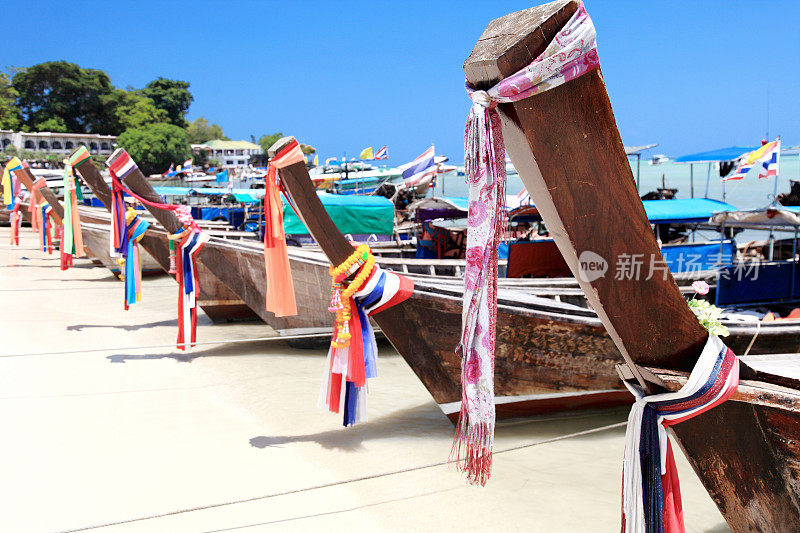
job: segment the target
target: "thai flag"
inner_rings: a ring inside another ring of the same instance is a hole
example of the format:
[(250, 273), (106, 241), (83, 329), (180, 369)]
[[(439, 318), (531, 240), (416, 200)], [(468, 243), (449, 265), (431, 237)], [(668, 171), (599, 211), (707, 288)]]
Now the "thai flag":
[(164, 176), (168, 176), (172, 175), (174, 168), (174, 164), (171, 163), (169, 169), (162, 175)]
[(387, 146), (384, 146), (376, 152), (373, 159), (377, 160), (384, 159), (388, 159), (388, 151)]
[(413, 186), (418, 184), (427, 177), (432, 176), (436, 174), (436, 166), (434, 160), (434, 146), (431, 147), (406, 166), (402, 174), (403, 182), (406, 186)]
[(531, 198), (526, 188), (524, 186), (523, 189), (517, 194), (517, 198), (519, 203), (519, 205), (527, 205), (532, 203)]
[(193, 161), (194, 160), (190, 159), (185, 161), (183, 165), (182, 170), (184, 173), (188, 173), (192, 172), (192, 165)]
[(767, 152), (762, 160), (762, 165), (766, 172), (765, 174), (759, 173), (759, 179), (772, 177), (773, 176), (777, 177), (779, 171), (780, 149), (780, 139), (774, 142), (774, 146)]
[[(767, 168), (767, 164), (772, 156), (772, 152), (779, 146), (779, 140), (765, 144), (756, 150), (742, 155), (740, 161), (739, 165), (733, 174), (723, 179), (722, 181), (739, 180), (743, 179), (754, 165), (761, 163)], [(777, 175), (777, 156), (775, 166), (775, 174), (767, 174), (770, 175)]]

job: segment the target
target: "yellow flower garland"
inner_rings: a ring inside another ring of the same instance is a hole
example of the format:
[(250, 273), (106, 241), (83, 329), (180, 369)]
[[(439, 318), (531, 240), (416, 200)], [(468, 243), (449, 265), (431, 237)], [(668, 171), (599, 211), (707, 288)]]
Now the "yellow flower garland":
[[(332, 346), (338, 348), (343, 348), (349, 346), (351, 335), (349, 328), (349, 322), (352, 315), (353, 295), (364, 286), (375, 266), (375, 259), (368, 245), (362, 244), (342, 263), (335, 268), (332, 264), (329, 268), (329, 272), (332, 277), (332, 298), (329, 311), (336, 313)], [(358, 273), (354, 279), (345, 287), (343, 283), (356, 265)]]

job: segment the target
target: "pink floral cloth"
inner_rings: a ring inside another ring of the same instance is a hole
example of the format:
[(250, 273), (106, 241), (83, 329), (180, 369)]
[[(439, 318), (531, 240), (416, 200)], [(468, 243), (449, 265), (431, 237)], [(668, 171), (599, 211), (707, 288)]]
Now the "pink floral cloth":
[(471, 483), (484, 485), (490, 476), (495, 420), (494, 391), (494, 358), (496, 327), (498, 248), (505, 223), (504, 201), (506, 184), (505, 153), (500, 120), (495, 104), (514, 102), (553, 88), (599, 67), (593, 24), (582, 4), (543, 53), (529, 65), (486, 91), (478, 91), (467, 86), (473, 104), (468, 117), (465, 134), (465, 173), (469, 191), (469, 205), (464, 298), (462, 316), (462, 337), (456, 351), (462, 360), (462, 404), (451, 456), (464, 461), (458, 464)]

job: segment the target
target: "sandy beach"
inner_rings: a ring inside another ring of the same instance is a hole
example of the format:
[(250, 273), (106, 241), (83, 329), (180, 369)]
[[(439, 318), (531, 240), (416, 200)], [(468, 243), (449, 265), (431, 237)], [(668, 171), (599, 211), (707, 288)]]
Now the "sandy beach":
[[(470, 487), (451, 466), (422, 467), (447, 460), (454, 429), (401, 357), (387, 344), (380, 345), (379, 378), (370, 383), (369, 421), (353, 428), (342, 428), (340, 418), (315, 407), (325, 354), (323, 350), (297, 350), (275, 341), (203, 345), (187, 354), (175, 349), (177, 284), (167, 276), (144, 279), (143, 300), (126, 313), (122, 305), (122, 284), (105, 269), (81, 258), (69, 272), (59, 270), (57, 253), (50, 256), (36, 249), (37, 237), (25, 227), (19, 249), (8, 245), (9, 228), (0, 228), (0, 337), (0, 418), (3, 422), (0, 530), (5, 531), (310, 531), (618, 531), (624, 426), (571, 436), (626, 421), (627, 409), (502, 422), (497, 426), (493, 476), (485, 488)], [(681, 453), (677, 453), (687, 532), (725, 532), (729, 528)], [(263, 322), (214, 325), (199, 311), (198, 341), (228, 341), (275, 335)]]

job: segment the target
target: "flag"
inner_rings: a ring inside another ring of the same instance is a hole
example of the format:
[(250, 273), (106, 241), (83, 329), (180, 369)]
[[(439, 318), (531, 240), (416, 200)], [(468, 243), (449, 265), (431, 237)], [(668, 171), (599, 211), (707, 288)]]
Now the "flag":
[(766, 173), (764, 174), (759, 173), (759, 179), (766, 178), (773, 176), (777, 177), (779, 171), (780, 149), (780, 137), (773, 143), (769, 143), (775, 145), (767, 152), (766, 152), (762, 161), (762, 165)]
[(373, 158), (373, 148), (370, 146), (361, 151), (359, 158), (362, 160), (372, 160)]
[(388, 159), (388, 151), (387, 146), (384, 146), (375, 153), (374, 158), (375, 160)]
[(319, 166), (319, 159), (318, 154), (316, 154), (313, 163), (314, 167)]
[(182, 169), (183, 172), (186, 173), (192, 172), (193, 168), (193, 161), (194, 160), (190, 159), (184, 162)]
[(517, 195), (517, 199), (520, 206), (522, 205), (526, 205), (531, 204), (531, 198), (526, 188), (524, 186), (523, 188)]
[[(775, 141), (765, 144), (756, 150), (742, 155), (739, 159), (739, 164), (734, 173), (721, 181), (739, 180), (743, 179), (753, 166), (758, 163), (764, 163), (771, 158), (772, 152), (779, 143), (779, 141)], [(777, 159), (776, 157), (775, 169), (777, 173)]]
[(174, 164), (171, 163), (169, 169), (162, 175), (165, 176), (170, 176), (174, 169)]
[(337, 158), (333, 157), (331, 158), (327, 158), (325, 161), (325, 165), (329, 165), (333, 162), (336, 162), (337, 160)]
[(434, 146), (431, 147), (406, 166), (402, 174), (404, 186), (413, 186), (418, 184), (427, 177), (435, 175), (436, 171), (436, 166), (434, 160)]

